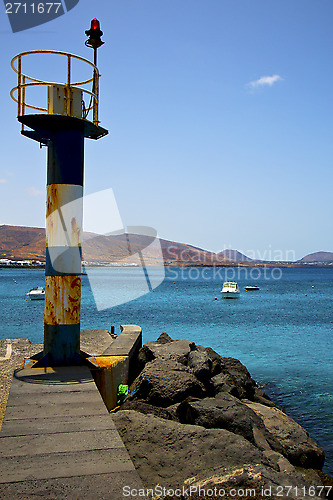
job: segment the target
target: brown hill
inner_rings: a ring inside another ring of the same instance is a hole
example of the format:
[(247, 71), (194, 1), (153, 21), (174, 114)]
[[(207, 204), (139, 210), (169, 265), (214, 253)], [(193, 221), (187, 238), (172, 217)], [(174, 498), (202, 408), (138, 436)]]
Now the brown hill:
[(220, 252), (218, 254), (219, 256), (224, 257), (233, 261), (238, 262), (252, 262), (253, 260), (240, 252), (236, 250), (231, 249), (227, 249)]
[[(152, 237), (146, 235), (132, 234), (125, 234), (104, 236), (92, 233), (84, 232), (83, 237), (83, 260), (95, 263), (99, 262), (108, 263), (117, 262), (127, 258), (129, 262), (139, 262), (140, 252), (144, 250), (144, 257), (146, 265), (162, 265), (159, 247)], [(228, 249), (216, 254), (194, 246), (163, 239), (159, 239), (162, 250), (164, 265), (241, 265), (250, 266), (257, 265), (254, 261), (236, 250)], [(45, 260), (45, 229), (41, 228), (5, 225), (0, 225), (0, 258), (6, 258), (14, 260)], [(300, 260), (290, 265), (316, 265), (333, 263), (333, 252), (326, 252), (322, 251), (307, 255)]]
[(45, 260), (45, 229), (41, 228), (17, 226), (1, 225), (0, 228), (0, 258), (7, 258), (16, 260), (25, 259)]
[(299, 260), (299, 262), (304, 263), (333, 263), (333, 252), (320, 251), (318, 252), (312, 253), (305, 256), (303, 258)]
[[(162, 265), (164, 260), (165, 265), (222, 265), (235, 264), (232, 260), (223, 255), (219, 255), (190, 245), (159, 239), (162, 250), (163, 259), (161, 263), (159, 248), (153, 238), (146, 235), (130, 234), (111, 235), (107, 236), (84, 232), (83, 236), (82, 255), (83, 260), (95, 263), (100, 262), (111, 263), (126, 259), (134, 262), (139, 257), (133, 257), (144, 250), (144, 257), (146, 265)], [(1, 225), (0, 230), (0, 258), (7, 258), (15, 260), (28, 259), (45, 260), (45, 229), (41, 228)]]
[[(162, 265), (160, 250), (158, 245), (154, 238), (146, 235), (132, 234), (122, 234), (119, 235), (87, 237), (84, 234), (83, 251), (83, 259), (87, 261), (96, 262), (112, 262), (127, 258), (129, 255), (133, 256), (140, 252), (144, 252), (144, 260), (147, 265)], [(162, 250), (163, 261), (165, 265), (201, 265), (224, 264), (233, 264), (234, 262), (223, 256), (218, 256), (214, 253), (189, 245), (162, 239), (158, 239)]]

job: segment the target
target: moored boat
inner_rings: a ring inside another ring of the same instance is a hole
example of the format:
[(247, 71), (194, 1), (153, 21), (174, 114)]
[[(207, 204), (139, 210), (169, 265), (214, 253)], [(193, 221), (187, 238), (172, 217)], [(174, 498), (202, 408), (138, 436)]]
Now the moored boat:
[(224, 282), (223, 287), (221, 291), (222, 295), (222, 298), (238, 298), (240, 294), (240, 291), (236, 282)]
[(257, 291), (261, 289), (258, 286), (254, 285), (252, 286), (246, 286), (243, 288), (247, 291)]
[(45, 299), (45, 290), (43, 287), (37, 286), (33, 288), (27, 293), (27, 295), (31, 300), (41, 300)]

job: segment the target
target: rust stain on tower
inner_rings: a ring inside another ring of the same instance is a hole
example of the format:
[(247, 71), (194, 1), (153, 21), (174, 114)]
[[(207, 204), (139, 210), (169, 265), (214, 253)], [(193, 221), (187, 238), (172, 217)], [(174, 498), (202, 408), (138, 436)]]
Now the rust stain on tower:
[(53, 325), (76, 324), (80, 322), (81, 283), (81, 278), (77, 276), (45, 276), (45, 283), (48, 293), (46, 293), (45, 302), (44, 320), (46, 324)]

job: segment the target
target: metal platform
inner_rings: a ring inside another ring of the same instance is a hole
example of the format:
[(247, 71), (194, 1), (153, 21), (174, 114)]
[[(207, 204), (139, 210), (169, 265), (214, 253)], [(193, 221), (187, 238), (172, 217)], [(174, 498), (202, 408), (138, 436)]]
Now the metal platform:
[(80, 119), (75, 117), (58, 115), (38, 114), (30, 114), (28, 115), (18, 116), (18, 121), (32, 129), (31, 131), (23, 130), (21, 133), (26, 136), (39, 142), (45, 143), (50, 138), (45, 135), (45, 131), (70, 130), (77, 129), (83, 132), (84, 137), (96, 140), (108, 134), (108, 131), (102, 127), (95, 124), (87, 120)]

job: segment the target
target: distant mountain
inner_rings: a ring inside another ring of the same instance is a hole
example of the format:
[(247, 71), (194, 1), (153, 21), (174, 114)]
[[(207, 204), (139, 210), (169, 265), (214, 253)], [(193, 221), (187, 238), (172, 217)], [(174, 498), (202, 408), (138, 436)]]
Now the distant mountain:
[(224, 257), (233, 261), (238, 262), (253, 262), (253, 260), (240, 252), (236, 250), (231, 249), (227, 249), (217, 254), (220, 255), (218, 256)]
[[(227, 249), (217, 254), (194, 246), (159, 238), (163, 259), (161, 259), (159, 246), (154, 238), (146, 235), (130, 234), (124, 234), (108, 236), (98, 235), (93, 233), (83, 232), (82, 256), (83, 260), (92, 263), (108, 263), (117, 262), (125, 259), (131, 263), (140, 263), (140, 253), (144, 251), (145, 265), (183, 265), (187, 266), (194, 265), (208, 266), (213, 265), (235, 265), (256, 266), (256, 262), (237, 250)], [(45, 229), (41, 228), (17, 226), (0, 225), (0, 258), (15, 260), (45, 260)], [(307, 255), (290, 266), (329, 264), (333, 262), (333, 252), (318, 252)], [(277, 265), (282, 263), (267, 263), (266, 265)]]
[(105, 236), (93, 235), (84, 233), (83, 244), (83, 260), (91, 262), (116, 262), (126, 258), (131, 261), (131, 256), (138, 258), (138, 252), (144, 252), (144, 260), (147, 265), (164, 265), (208, 265), (225, 263), (228, 264), (235, 264), (231, 260), (225, 257), (219, 257), (214, 253), (189, 245), (162, 239), (159, 239), (163, 257), (162, 262), (158, 242), (152, 237), (146, 235), (128, 234)]
[(309, 254), (304, 257), (297, 262), (306, 263), (333, 263), (333, 252), (319, 251), (321, 252), (317, 252)]
[(200, 248), (185, 244), (174, 242), (167, 240), (160, 239), (161, 246), (164, 259), (167, 265), (168, 262), (173, 263), (177, 263), (180, 265), (183, 263), (195, 265), (199, 264), (216, 265), (222, 265), (235, 264), (235, 262), (227, 257), (222, 255), (221, 256), (213, 252), (207, 251)]
[(39, 228), (18, 226), (0, 225), (0, 258), (7, 258), (17, 260), (23, 259), (45, 260), (45, 228)]
[[(211, 265), (236, 264), (226, 256), (213, 253), (194, 246), (162, 239), (159, 239), (162, 251), (163, 259), (161, 263), (159, 247), (153, 237), (144, 235), (132, 234), (128, 235), (124, 234), (107, 236), (83, 232), (82, 256), (83, 260), (94, 263), (100, 262), (107, 263), (116, 262), (125, 259), (135, 262), (140, 257), (138, 253), (144, 250), (145, 264), (150, 265), (172, 265)], [(0, 229), (0, 258), (6, 258), (14, 260), (27, 259), (45, 260), (45, 228), (39, 228), (2, 225)]]

